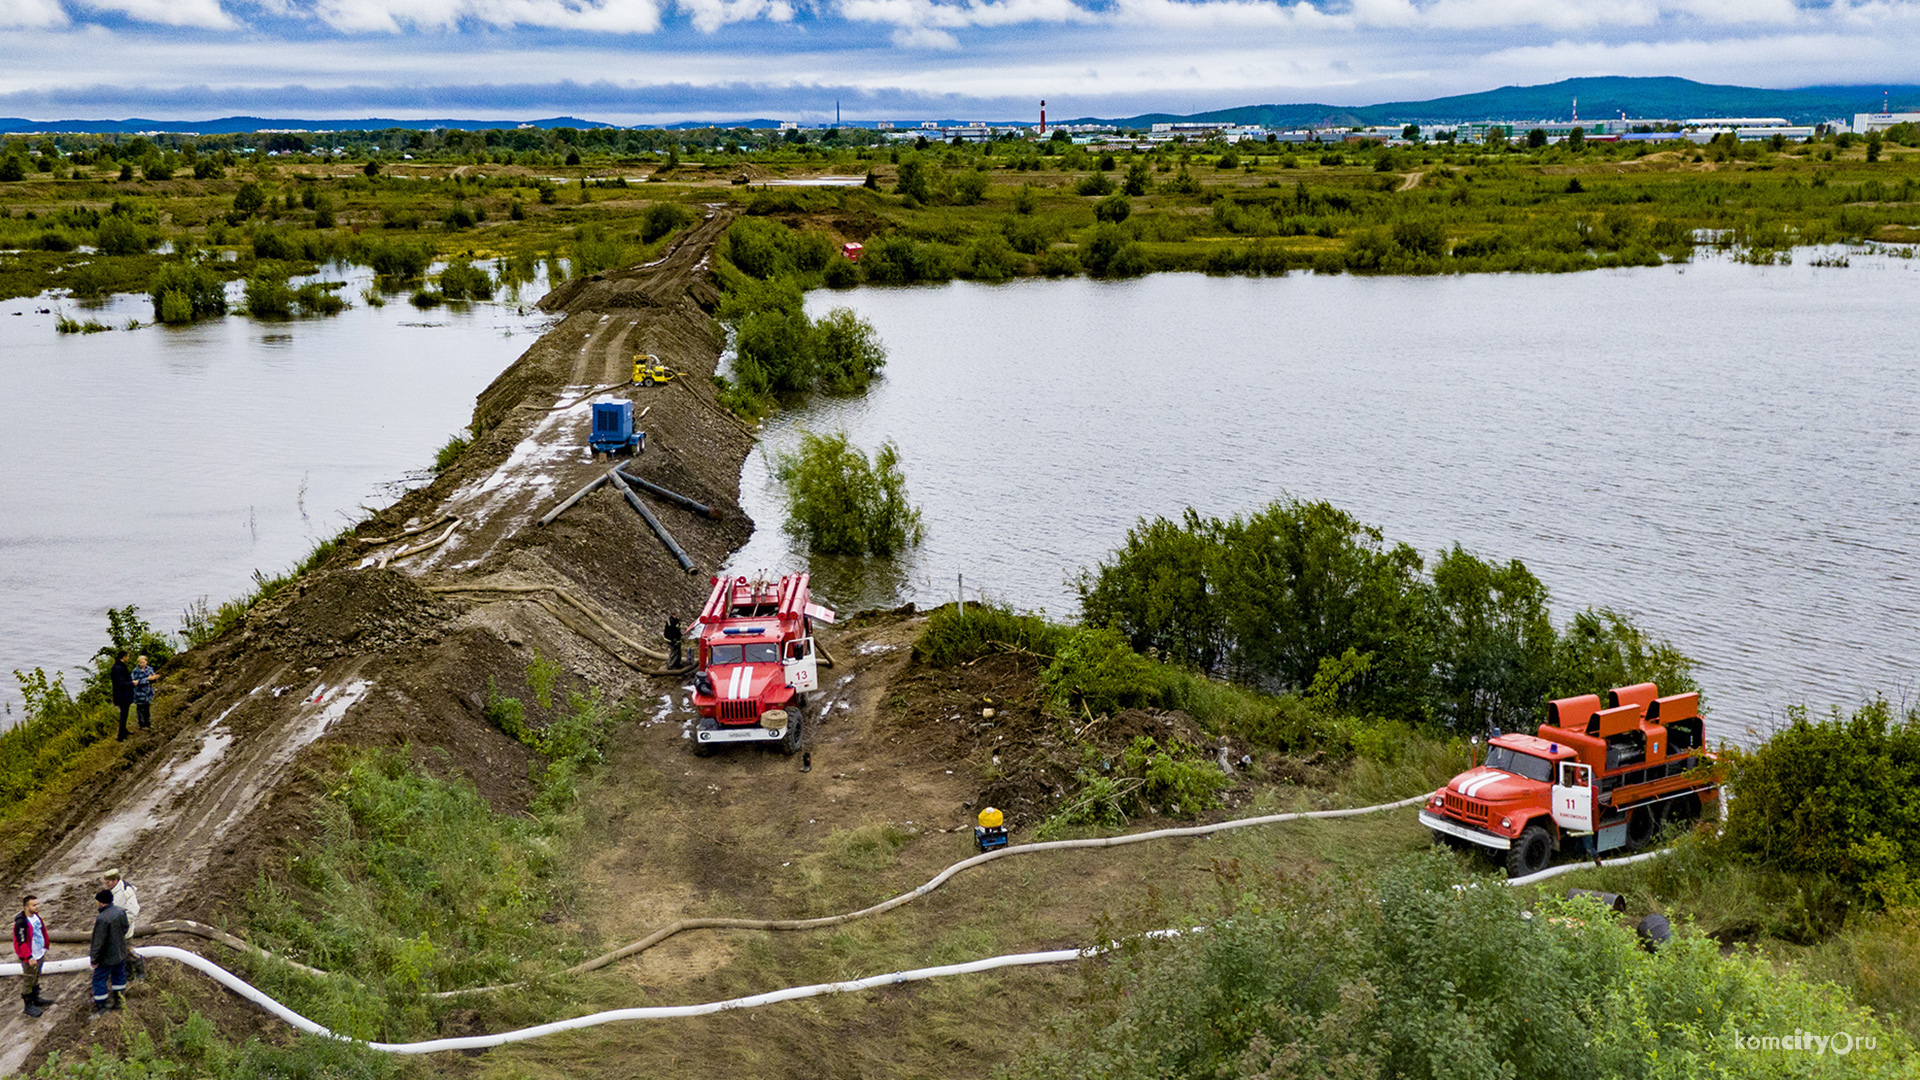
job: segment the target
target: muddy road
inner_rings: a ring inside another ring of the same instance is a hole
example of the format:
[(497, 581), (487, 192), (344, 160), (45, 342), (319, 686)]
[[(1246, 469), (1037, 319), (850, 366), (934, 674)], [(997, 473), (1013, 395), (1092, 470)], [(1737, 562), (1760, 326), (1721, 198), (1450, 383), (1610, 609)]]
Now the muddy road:
[[(731, 215), (716, 207), (652, 263), (570, 281), (542, 299), (541, 307), (565, 317), (479, 395), (470, 449), (444, 475), (363, 524), (319, 570), (254, 607), (242, 628), (176, 662), (157, 707), (154, 731), (126, 744), (120, 765), (91, 781), (7, 869), (7, 879), (41, 895), (53, 930), (81, 931), (90, 926), (98, 873), (119, 866), (141, 890), (143, 922), (183, 917), (218, 923), (307, 821), (316, 768), (336, 746), (413, 746), (443, 751), (445, 766), (472, 778), (496, 808), (517, 808), (528, 796), (529, 751), (488, 725), (482, 714), (490, 675), (522, 671), (535, 652), (559, 662), (568, 676), (619, 699), (648, 684), (666, 615), (696, 612), (711, 574), (752, 532), (735, 496), (752, 433), (714, 401), (713, 375), (725, 337), (710, 315), (718, 297), (707, 262)], [(647, 441), (629, 470), (723, 511), (717, 522), (663, 506), (655, 511), (695, 561), (697, 573), (685, 573), (634, 511), (606, 484), (544, 529), (535, 522), (557, 502), (607, 468), (584, 448), (591, 401), (632, 399)], [(37, 1022), (9, 1013), (0, 1022), (0, 1076), (36, 1064), (50, 1048), (87, 1043), (84, 978), (49, 977), (62, 1005)], [(650, 353), (683, 374), (662, 387), (628, 383), (635, 353)]]

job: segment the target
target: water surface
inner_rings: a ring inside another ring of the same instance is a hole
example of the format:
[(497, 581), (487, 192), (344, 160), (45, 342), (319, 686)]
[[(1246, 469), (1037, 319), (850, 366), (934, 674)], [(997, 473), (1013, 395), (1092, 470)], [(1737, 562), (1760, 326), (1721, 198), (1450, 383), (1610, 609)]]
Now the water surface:
[(865, 447), (893, 438), (928, 528), (925, 546), (896, 564), (856, 568), (815, 560), (816, 588), (842, 607), (950, 600), (963, 573), (968, 591), (1067, 616), (1078, 607), (1068, 578), (1113, 550), (1142, 515), (1246, 513), (1284, 495), (1328, 500), (1430, 555), (1455, 542), (1489, 557), (1520, 559), (1552, 589), (1560, 622), (1584, 606), (1613, 606), (1694, 656), (1722, 732), (1766, 727), (1791, 703), (1851, 705), (1874, 691), (1911, 699), (1919, 676), (1920, 393), (1912, 315), (1920, 306), (1915, 262), (1854, 256), (1851, 268), (1751, 267), (1722, 263), (1579, 274), (1404, 278), (1295, 275), (1271, 280), (1164, 274), (1115, 284), (1078, 280), (812, 294), (810, 310), (846, 304), (873, 322), (892, 352), (885, 378), (863, 399), (828, 400), (773, 418), (743, 477), (743, 501), (762, 528), (731, 564), (739, 571), (804, 565), (777, 527), (782, 514), (765, 455), (795, 446), (800, 428), (848, 428)]
[(550, 320), (529, 307), (546, 286), (534, 281), (518, 297), (418, 311), (401, 292), (376, 309), (360, 297), (371, 278), (363, 268), (332, 267), (322, 278), (349, 282), (339, 294), (353, 306), (334, 317), (273, 321), (231, 317), (178, 328), (152, 326), (87, 335), (56, 335), (52, 308), (117, 327), (153, 316), (144, 296), (121, 296), (95, 308), (47, 297), (0, 302), (0, 628), (0, 727), (16, 716), (20, 705), (11, 669), (78, 667), (105, 641), (106, 608), (134, 604), (157, 629), (175, 631), (186, 605), (203, 596), (215, 603), (245, 591), (255, 570), (278, 574), (323, 540), (425, 478), (436, 449), (469, 421), (475, 394), (528, 347)]

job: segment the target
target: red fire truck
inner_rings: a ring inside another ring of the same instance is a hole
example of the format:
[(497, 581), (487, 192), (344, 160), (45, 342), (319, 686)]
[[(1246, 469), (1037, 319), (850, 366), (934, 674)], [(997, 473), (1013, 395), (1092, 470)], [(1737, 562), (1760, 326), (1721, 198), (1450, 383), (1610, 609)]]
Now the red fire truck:
[(800, 750), (806, 694), (818, 688), (818, 663), (812, 631), (814, 621), (831, 623), (835, 613), (810, 601), (808, 573), (785, 575), (776, 583), (763, 578), (718, 577), (691, 634), (697, 649), (694, 704), (699, 716), (692, 733), (694, 753), (703, 757), (728, 743), (776, 743), (788, 755)]
[(1535, 735), (1507, 734), (1490, 738), (1485, 761), (1434, 793), (1419, 815), (1438, 841), (1485, 850), (1518, 878), (1546, 868), (1557, 851), (1588, 857), (1644, 845), (1666, 821), (1691, 820), (1719, 802), (1719, 771), (1715, 756), (1706, 750), (1697, 692), (1661, 697), (1655, 684), (1647, 683), (1610, 690), (1604, 703), (1596, 694), (1550, 701), (1547, 719)]

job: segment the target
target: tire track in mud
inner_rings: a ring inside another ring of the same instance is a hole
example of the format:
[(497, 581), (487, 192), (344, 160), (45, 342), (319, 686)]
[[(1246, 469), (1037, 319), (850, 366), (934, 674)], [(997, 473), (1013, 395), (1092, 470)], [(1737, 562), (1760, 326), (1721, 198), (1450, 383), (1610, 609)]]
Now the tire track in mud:
[[(636, 332), (665, 363), (696, 375), (681, 394), (649, 396), (647, 471), (727, 512), (724, 522), (672, 518), (679, 539), (708, 568), (717, 568), (751, 531), (737, 504), (738, 476), (752, 438), (717, 409), (709, 382), (724, 339), (709, 315), (718, 294), (706, 275), (706, 258), (731, 219), (718, 210), (683, 234), (655, 262), (565, 282), (539, 305), (564, 316), (482, 393), (475, 409), (475, 441), (446, 474), (358, 526), (358, 537), (388, 537), (451, 512), (462, 518), (448, 542), (375, 571), (365, 561), (398, 548), (346, 539), (342, 556), (254, 607), (241, 628), (180, 658), (157, 705), (153, 744), (131, 744), (117, 776), (101, 775), (78, 795), (91, 805), (7, 866), (12, 882), (45, 898), (50, 929), (83, 929), (92, 923), (91, 883), (102, 869), (119, 865), (141, 890), (143, 923), (184, 915), (211, 921), (230, 909), (304, 819), (297, 782), (318, 745), (419, 745), (446, 750), (449, 764), (510, 805), (526, 772), (525, 750), (487, 725), (479, 713), (490, 675), (518, 671), (534, 650), (562, 661), (571, 678), (619, 696), (638, 679), (606, 651), (531, 603), (431, 596), (411, 581), (454, 585), (481, 577), (562, 586), (632, 626), (657, 626), (666, 612), (697, 605), (698, 580), (679, 571), (630, 508), (604, 489), (547, 530), (529, 528), (560, 488), (572, 489), (606, 467), (589, 459), (583, 442), (591, 389), (628, 379), (628, 344)], [(40, 1019), (0, 1016), (0, 1076), (38, 1065), (48, 1051), (89, 1045), (84, 976), (49, 976), (46, 985), (63, 1007)], [(359, 582), (372, 599), (364, 610), (316, 610), (310, 583)], [(374, 629), (410, 620), (424, 624), (383, 637)], [(669, 450), (655, 453), (655, 431)]]

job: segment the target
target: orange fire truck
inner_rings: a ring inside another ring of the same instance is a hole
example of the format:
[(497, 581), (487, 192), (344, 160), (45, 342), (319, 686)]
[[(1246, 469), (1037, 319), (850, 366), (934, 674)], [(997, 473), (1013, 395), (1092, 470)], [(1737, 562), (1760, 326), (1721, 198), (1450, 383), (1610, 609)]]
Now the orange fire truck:
[(1706, 750), (1697, 692), (1661, 697), (1654, 683), (1644, 683), (1608, 691), (1604, 704), (1597, 694), (1550, 701), (1547, 719), (1535, 735), (1507, 734), (1490, 738), (1486, 759), (1433, 794), (1419, 816), (1438, 841), (1486, 850), (1516, 878), (1544, 870), (1558, 851), (1590, 857), (1643, 846), (1665, 822), (1691, 820), (1719, 802), (1720, 782), (1716, 757)]
[(728, 743), (777, 743), (786, 755), (800, 750), (806, 694), (818, 688), (818, 662), (812, 628), (814, 621), (832, 623), (835, 613), (810, 601), (808, 573), (783, 576), (776, 584), (764, 578), (718, 577), (691, 635), (698, 651), (693, 702), (699, 716), (692, 733), (694, 753), (704, 757)]

